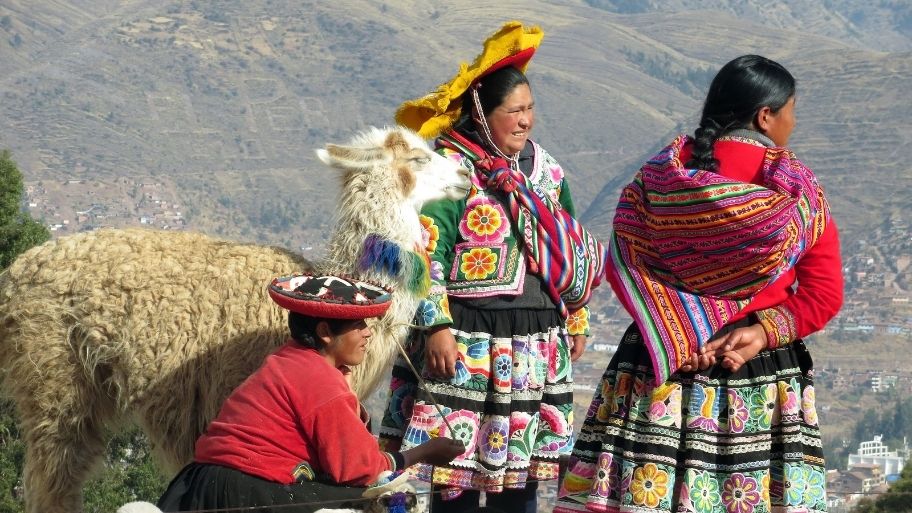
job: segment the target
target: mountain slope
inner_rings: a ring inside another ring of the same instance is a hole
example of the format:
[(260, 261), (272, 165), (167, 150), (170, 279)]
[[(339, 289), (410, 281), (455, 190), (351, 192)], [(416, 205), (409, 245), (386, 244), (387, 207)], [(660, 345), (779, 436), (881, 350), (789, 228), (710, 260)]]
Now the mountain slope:
[[(793, 30), (781, 28), (784, 18), (771, 17), (762, 24), (749, 12), (736, 18), (737, 9), (670, 12), (654, 8), (641, 15), (615, 5), (614, 12), (579, 2), (462, 2), (445, 10), (426, 0), (383, 4), (359, 0), (303, 3), (289, 0), (204, 2), (83, 0), (22, 2), (17, 0), (0, 5), (0, 69), (10, 70), (0, 77), (0, 146), (11, 148), (28, 180), (90, 179), (109, 184), (118, 177), (153, 178), (178, 192), (191, 228), (237, 237), (283, 242), (318, 241), (328, 230), (327, 212), (333, 211), (334, 176), (313, 159), (313, 150), (327, 142), (342, 142), (364, 126), (389, 124), (399, 102), (428, 92), (453, 74), (459, 60), (471, 60), (480, 48), (480, 41), (504, 20), (516, 17), (544, 26), (546, 38), (529, 71), (539, 108), (535, 136), (567, 167), (583, 218), (606, 237), (617, 191), (644, 158), (680, 131), (692, 131), (708, 81), (723, 62), (742, 53), (761, 53), (782, 61), (799, 79), (798, 127), (792, 141), (796, 150), (816, 170), (832, 196), (837, 218), (848, 232), (861, 231), (870, 220), (901, 207), (910, 190), (907, 169), (894, 157), (909, 137), (910, 104), (899, 96), (910, 87), (910, 53), (880, 52), (814, 33), (797, 23)], [(845, 15), (821, 15), (822, 3), (814, 3), (812, 30), (829, 35), (846, 29)], [(791, 12), (788, 3), (772, 1), (770, 12)], [(278, 214), (273, 204), (289, 206)]]

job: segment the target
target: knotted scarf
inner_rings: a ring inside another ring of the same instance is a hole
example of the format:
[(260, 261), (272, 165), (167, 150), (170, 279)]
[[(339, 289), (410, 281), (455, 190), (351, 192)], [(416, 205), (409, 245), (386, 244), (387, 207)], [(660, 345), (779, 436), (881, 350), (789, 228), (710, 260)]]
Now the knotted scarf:
[(657, 384), (661, 384), (758, 293), (791, 268), (822, 234), (829, 217), (828, 204), (814, 174), (787, 148), (767, 148), (761, 173), (762, 185), (739, 182), (709, 171), (683, 168), (679, 154), (690, 138), (681, 136), (644, 165), (630, 184), (623, 189), (614, 218), (613, 232), (609, 250), (613, 265), (610, 271), (621, 286), (622, 299), (636, 322), (651, 356)]
[(437, 143), (467, 156), (473, 163), (482, 180), (490, 188), (500, 191), (507, 204), (512, 220), (520, 230), (527, 257), (528, 269), (541, 277), (546, 286), (548, 295), (559, 309), (564, 318), (568, 318), (569, 312), (583, 307), (588, 303), (592, 289), (599, 284), (605, 271), (607, 252), (600, 242), (557, 203), (545, 194), (540, 195), (534, 192), (526, 176), (520, 171), (512, 168), (506, 159), (491, 157), (477, 144), (451, 129), (437, 139)]

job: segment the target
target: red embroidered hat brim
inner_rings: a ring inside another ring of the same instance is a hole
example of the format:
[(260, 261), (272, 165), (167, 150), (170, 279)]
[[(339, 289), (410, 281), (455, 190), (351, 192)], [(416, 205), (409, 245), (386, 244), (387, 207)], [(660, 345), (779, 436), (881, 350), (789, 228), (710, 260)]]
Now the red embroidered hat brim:
[(515, 54), (507, 57), (499, 61), (492, 65), (478, 77), (475, 81), (477, 81), (486, 76), (496, 71), (506, 67), (512, 66), (522, 70), (526, 67), (536, 51), (536, 48), (530, 47)]
[(282, 308), (311, 317), (333, 319), (362, 319), (383, 315), (390, 305), (391, 296), (388, 290), (376, 284), (361, 280), (334, 275), (316, 276), (307, 273), (276, 278), (268, 286), (269, 296)]
[(390, 306), (390, 301), (355, 305), (294, 297), (270, 285), (268, 292), (272, 299), (283, 308), (304, 315), (317, 318), (348, 319), (363, 319), (382, 316)]

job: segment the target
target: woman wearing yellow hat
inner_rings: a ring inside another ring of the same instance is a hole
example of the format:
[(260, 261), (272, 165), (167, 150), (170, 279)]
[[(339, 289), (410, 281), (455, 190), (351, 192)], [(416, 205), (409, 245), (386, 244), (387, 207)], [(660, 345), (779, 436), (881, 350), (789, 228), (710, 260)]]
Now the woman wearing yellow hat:
[(417, 465), (417, 475), (444, 490), (434, 496), (433, 512), (466, 511), (478, 506), (481, 490), (488, 492), (486, 504), (508, 512), (535, 512), (537, 481), (557, 478), (559, 456), (569, 453), (572, 430), (572, 389), (571, 362), (582, 354), (588, 329), (587, 299), (603, 273), (604, 249), (573, 219), (574, 208), (562, 167), (529, 137), (535, 121), (535, 102), (524, 70), (543, 36), (540, 29), (511, 21), (485, 42), (484, 49), (472, 65), (462, 65), (458, 76), (427, 96), (405, 103), (397, 113), (397, 121), (434, 140), (438, 152), (472, 170), (472, 189), (464, 200), (429, 203), (422, 212), (426, 248), (431, 258), (432, 290), (418, 310), (410, 357), (424, 378), (420, 384), (403, 360), (394, 367), (390, 400), (379, 434), (388, 448), (411, 448), (440, 435), (463, 441), (467, 451), (445, 466)]

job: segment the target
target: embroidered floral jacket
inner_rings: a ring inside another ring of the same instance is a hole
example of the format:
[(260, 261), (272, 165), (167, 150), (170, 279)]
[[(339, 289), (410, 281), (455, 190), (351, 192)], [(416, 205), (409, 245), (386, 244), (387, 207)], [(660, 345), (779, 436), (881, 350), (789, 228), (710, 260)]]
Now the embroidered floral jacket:
[[(472, 187), (466, 198), (459, 200), (443, 200), (430, 203), (423, 208), (420, 216), (426, 249), (431, 259), (430, 275), (432, 284), (428, 298), (420, 305), (416, 320), (418, 326), (432, 326), (452, 324), (447, 297), (478, 298), (499, 295), (518, 295), (522, 293), (527, 272), (525, 255), (519, 227), (515, 226), (504, 204), (494, 191), (488, 191), (483, 177), (476, 173), (472, 161), (464, 155), (449, 148), (437, 148), (438, 153), (457, 162), (472, 171)], [(529, 179), (537, 194), (557, 202), (573, 216), (575, 211), (563, 170), (553, 157), (533, 141), (533, 169)], [(570, 334), (589, 334), (589, 310), (585, 308), (572, 312), (566, 322)]]

